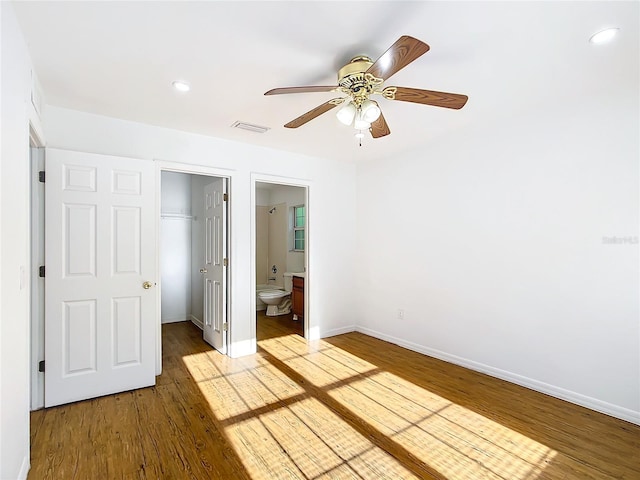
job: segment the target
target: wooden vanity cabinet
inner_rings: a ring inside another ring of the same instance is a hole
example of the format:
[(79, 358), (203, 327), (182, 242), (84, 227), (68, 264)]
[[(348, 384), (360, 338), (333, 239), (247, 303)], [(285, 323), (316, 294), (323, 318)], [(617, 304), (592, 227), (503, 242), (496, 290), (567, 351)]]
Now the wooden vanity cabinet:
[(293, 285), (292, 292), (292, 311), (294, 315), (294, 318), (304, 318), (304, 277), (293, 276), (292, 281)]

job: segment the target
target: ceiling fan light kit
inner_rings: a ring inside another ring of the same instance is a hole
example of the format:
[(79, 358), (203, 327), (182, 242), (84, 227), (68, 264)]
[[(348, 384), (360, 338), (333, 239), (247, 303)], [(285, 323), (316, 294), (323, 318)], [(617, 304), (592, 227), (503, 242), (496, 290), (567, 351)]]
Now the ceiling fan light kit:
[(362, 103), (361, 110), (361, 115), (363, 120), (369, 123), (371, 123), (378, 119), (381, 113), (381, 111), (377, 103), (377, 102), (367, 99)]
[(352, 124), (356, 115), (357, 110), (351, 99), (348, 99), (341, 108), (337, 111), (336, 116), (341, 123), (348, 126)]
[(346, 125), (353, 125), (357, 131), (356, 138), (363, 138), (362, 131), (368, 130), (373, 138), (380, 138), (390, 134), (390, 130), (377, 102), (370, 99), (371, 95), (379, 95), (388, 100), (395, 100), (455, 109), (461, 109), (469, 98), (465, 95), (393, 86), (383, 88), (384, 82), (393, 75), (428, 51), (430, 47), (426, 43), (409, 36), (402, 36), (381, 56), (374, 62), (368, 56), (356, 56), (338, 71), (338, 86), (311, 86), (278, 88), (267, 91), (265, 95), (318, 92), (339, 92), (348, 96), (332, 99), (306, 113), (286, 124), (286, 128), (297, 128), (324, 113), (340, 105), (343, 105), (336, 113), (337, 120)]
[(368, 122), (364, 116), (363, 109), (359, 108), (356, 114), (356, 117), (354, 121), (354, 126), (356, 130), (368, 130), (370, 127), (370, 122)]

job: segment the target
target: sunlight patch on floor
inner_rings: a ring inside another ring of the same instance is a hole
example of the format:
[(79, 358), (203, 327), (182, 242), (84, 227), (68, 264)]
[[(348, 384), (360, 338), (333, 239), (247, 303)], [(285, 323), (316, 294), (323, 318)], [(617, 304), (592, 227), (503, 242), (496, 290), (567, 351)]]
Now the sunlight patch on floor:
[(202, 352), (198, 353), (186, 355), (182, 357), (183, 361), (194, 381), (199, 382), (210, 379), (216, 376), (222, 376), (222, 373), (218, 370), (213, 368), (209, 361), (208, 352)]
[[(372, 372), (377, 367), (331, 345), (325, 343), (318, 353), (303, 353), (297, 358), (289, 356), (285, 345), (279, 345), (277, 351), (286, 355), (285, 364), (311, 380), (314, 385), (325, 387), (337, 383), (331, 379), (352, 379), (344, 384), (328, 390), (329, 395), (383, 434), (391, 438), (410, 453), (449, 478), (473, 479), (480, 478), (498, 478), (521, 479), (530, 478), (532, 472), (543, 470), (557, 452), (533, 440), (483, 416), (457, 405), (431, 392), (388, 372)], [(345, 360), (356, 363), (358, 369), (346, 368)], [(370, 373), (364, 378), (357, 378), (360, 373)], [(275, 355), (274, 351), (265, 346), (265, 350)]]
[(321, 342), (314, 342), (306, 343), (304, 339), (298, 335), (292, 334), (259, 341), (260, 348), (267, 350), (279, 359), (283, 361), (323, 351), (331, 347)]
[[(315, 479), (325, 478), (384, 479), (405, 479), (418, 478), (393, 457), (343, 422), (338, 416), (315, 399), (308, 398), (295, 403), (290, 409), (283, 408), (259, 415), (230, 425), (227, 430), (231, 442), (240, 456), (252, 479), (294, 478)], [(301, 444), (305, 445), (304, 449), (299, 448)]]
[[(553, 450), (529, 438), (465, 408), (450, 402), (387, 372), (382, 372), (334, 389), (328, 393), (332, 397), (379, 431), (390, 438), (405, 450), (447, 477), (453, 479), (506, 479), (513, 480), (530, 478), (531, 471), (541, 471), (556, 454)], [(403, 385), (400, 389), (388, 389), (389, 383), (396, 386)]]
[(183, 357), (184, 364), (194, 378), (205, 395), (210, 407), (218, 419), (223, 420), (248, 414), (256, 410), (267, 408), (282, 401), (303, 394), (304, 390), (267, 361), (260, 359), (254, 368), (243, 369), (230, 374), (224, 374), (214, 367), (202, 369), (202, 357), (192, 355)]
[[(246, 359), (233, 359), (209, 352), (185, 356), (183, 361), (208, 400), (211, 410), (222, 424), (232, 445), (253, 479), (294, 478), (308, 479), (343, 478), (399, 479), (424, 477), (426, 471), (453, 480), (532, 480), (538, 477), (555, 455), (555, 451), (478, 413), (467, 409), (326, 342), (318, 341), (311, 347), (296, 334), (261, 340), (259, 353)], [(352, 416), (341, 416), (348, 411)]]
[(316, 350), (311, 351), (307, 348), (303, 350), (300, 346), (305, 344), (296, 340), (292, 341), (287, 337), (280, 337), (260, 342), (261, 348), (281, 361), (300, 374), (307, 378), (310, 383), (319, 387), (325, 387), (343, 380), (352, 378), (357, 375), (377, 370), (376, 366), (343, 351), (338, 354), (338, 349), (323, 342), (316, 342), (323, 345)]

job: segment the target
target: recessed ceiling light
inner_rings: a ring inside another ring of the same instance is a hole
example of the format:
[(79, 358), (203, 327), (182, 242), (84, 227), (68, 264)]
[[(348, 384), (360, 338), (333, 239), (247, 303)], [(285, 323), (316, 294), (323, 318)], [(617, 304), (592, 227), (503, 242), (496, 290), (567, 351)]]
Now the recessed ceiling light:
[(602, 44), (610, 42), (616, 35), (619, 31), (619, 28), (610, 28), (603, 30), (592, 35), (589, 41), (594, 44)]
[(183, 81), (177, 81), (179, 80), (172, 82), (172, 86), (177, 90), (181, 92), (188, 92), (190, 89), (190, 85), (187, 83)]

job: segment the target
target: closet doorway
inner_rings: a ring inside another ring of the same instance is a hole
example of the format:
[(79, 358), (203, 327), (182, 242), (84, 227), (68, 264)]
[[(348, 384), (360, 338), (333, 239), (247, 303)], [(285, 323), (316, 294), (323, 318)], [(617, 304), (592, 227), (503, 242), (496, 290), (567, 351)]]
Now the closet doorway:
[(256, 336), (258, 340), (292, 334), (296, 334), (307, 338), (308, 320), (307, 315), (308, 307), (307, 293), (309, 282), (307, 276), (308, 225), (307, 186), (302, 186), (256, 181), (255, 186), (255, 246), (256, 312)]
[(227, 178), (176, 171), (161, 170), (160, 205), (160, 265), (161, 291), (160, 298), (161, 324), (190, 321), (202, 330), (204, 340), (223, 354), (227, 354), (228, 311), (227, 307), (228, 291), (227, 251), (228, 239), (228, 211)]

